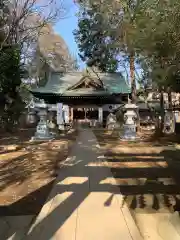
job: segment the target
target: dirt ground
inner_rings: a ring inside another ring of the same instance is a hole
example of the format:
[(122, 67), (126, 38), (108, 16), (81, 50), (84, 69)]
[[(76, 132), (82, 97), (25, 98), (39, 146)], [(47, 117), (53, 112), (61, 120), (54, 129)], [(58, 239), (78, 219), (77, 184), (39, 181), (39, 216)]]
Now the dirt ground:
[(13, 134), (4, 134), (0, 136), (0, 216), (5, 215), (22, 215), (37, 214), (40, 210), (47, 197), (48, 194), (51, 189), (54, 180), (56, 176), (59, 165), (57, 165), (68, 156), (69, 149), (72, 145), (76, 138), (77, 133), (75, 132), (70, 133), (55, 140), (48, 142), (29, 142), (34, 130), (32, 129), (23, 129)]
[[(155, 140), (151, 134), (141, 133), (143, 137), (143, 141), (131, 142), (124, 142), (120, 140), (119, 133), (107, 131), (98, 130), (94, 132), (100, 144), (104, 151), (104, 163), (110, 167), (117, 184), (118, 185), (123, 196), (123, 204), (127, 204), (145, 240), (153, 240), (168, 239), (168, 234), (171, 236), (169, 239), (180, 239), (180, 220), (179, 216), (180, 210), (180, 146), (177, 142), (177, 138), (171, 136)], [(177, 238), (174, 238), (175, 234), (177, 234)], [(168, 233), (166, 231), (167, 228)]]

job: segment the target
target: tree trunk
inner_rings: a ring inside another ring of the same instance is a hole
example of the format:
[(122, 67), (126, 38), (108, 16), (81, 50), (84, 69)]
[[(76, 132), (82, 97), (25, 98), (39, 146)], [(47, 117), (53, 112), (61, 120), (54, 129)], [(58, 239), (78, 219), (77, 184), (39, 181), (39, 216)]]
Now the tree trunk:
[[(130, 55), (130, 73), (131, 89), (132, 99), (132, 103), (136, 104), (136, 89), (135, 74), (135, 61), (134, 52), (132, 51)], [(140, 118), (138, 110), (138, 108), (136, 112), (137, 116), (137, 130), (139, 133), (140, 129)]]
[(136, 90), (135, 75), (135, 63), (134, 56), (134, 52), (131, 52), (130, 57), (130, 76), (131, 86), (132, 102), (135, 103), (136, 101)]
[(173, 111), (172, 110), (172, 99), (171, 90), (172, 89), (168, 88), (168, 102), (169, 110)]
[(164, 114), (165, 116), (164, 107), (164, 101), (163, 90), (161, 90), (160, 95), (160, 114), (161, 118), (160, 127), (160, 135), (164, 134), (163, 133), (164, 125)]
[(175, 123), (176, 125), (175, 115), (173, 111), (172, 100), (171, 90), (172, 89), (168, 88), (168, 108), (170, 109), (168, 109), (170, 112), (172, 117), (171, 122), (171, 127), (170, 125), (171, 129), (171, 133), (174, 133), (175, 131)]
[(163, 135), (164, 123), (164, 118), (165, 114), (164, 109), (164, 103), (163, 90), (160, 90), (160, 115), (161, 119), (159, 119), (159, 114), (156, 115), (156, 128), (155, 137), (158, 138), (162, 136)]

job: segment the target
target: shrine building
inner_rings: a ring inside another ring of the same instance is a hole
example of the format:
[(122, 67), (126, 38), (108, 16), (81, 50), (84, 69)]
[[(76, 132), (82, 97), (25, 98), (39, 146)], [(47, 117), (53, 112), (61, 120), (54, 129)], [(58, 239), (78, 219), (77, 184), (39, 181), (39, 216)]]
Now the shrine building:
[(35, 98), (42, 99), (51, 107), (48, 111), (52, 111), (57, 112), (57, 108), (58, 104), (66, 106), (66, 122), (72, 122), (78, 120), (92, 121), (95, 120), (101, 124), (104, 122), (108, 114), (115, 109), (121, 105), (128, 102), (128, 98), (131, 93), (131, 89), (121, 73), (101, 73), (85, 74), (81, 72), (69, 72), (63, 74), (59, 72), (51, 72), (49, 76), (48, 80), (45, 86), (30, 90)]

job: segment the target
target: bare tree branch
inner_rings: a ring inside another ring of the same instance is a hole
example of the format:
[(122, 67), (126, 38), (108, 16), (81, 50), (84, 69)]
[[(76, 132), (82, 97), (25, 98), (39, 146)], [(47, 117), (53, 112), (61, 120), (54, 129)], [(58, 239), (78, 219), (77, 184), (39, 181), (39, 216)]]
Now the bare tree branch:
[(45, 24), (54, 22), (59, 19), (65, 17), (67, 10), (64, 4), (59, 0), (13, 0), (8, 6), (9, 11), (8, 18), (6, 24), (8, 26), (8, 30), (4, 39), (1, 43), (0, 48), (1, 50), (4, 44), (18, 44), (23, 45), (24, 41), (33, 42), (35, 38), (37, 41), (40, 31)]

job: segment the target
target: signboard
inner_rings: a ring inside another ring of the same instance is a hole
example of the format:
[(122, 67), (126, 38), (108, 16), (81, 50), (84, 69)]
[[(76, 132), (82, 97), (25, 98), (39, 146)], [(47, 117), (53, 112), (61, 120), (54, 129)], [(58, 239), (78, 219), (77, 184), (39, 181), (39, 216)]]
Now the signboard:
[(63, 104), (62, 103), (58, 103), (57, 106), (57, 123), (58, 125), (63, 124)]

